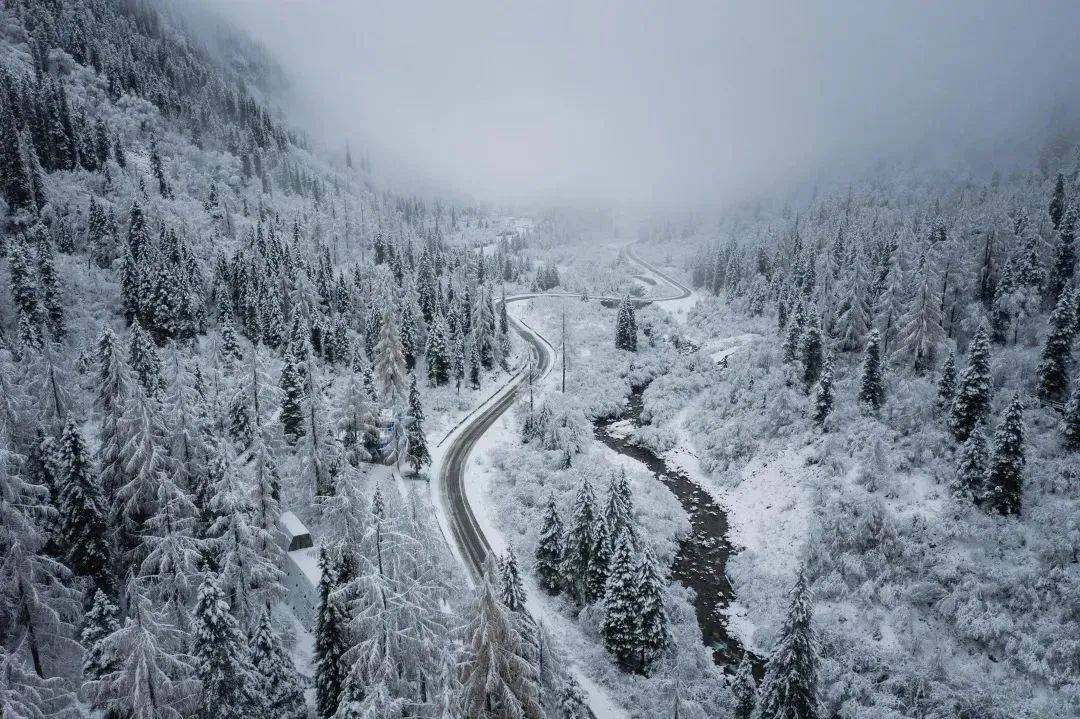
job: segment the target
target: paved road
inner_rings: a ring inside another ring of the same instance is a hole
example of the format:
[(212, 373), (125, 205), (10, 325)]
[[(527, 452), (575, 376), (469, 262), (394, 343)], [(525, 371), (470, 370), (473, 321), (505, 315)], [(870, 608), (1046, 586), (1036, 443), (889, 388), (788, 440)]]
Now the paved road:
[[(478, 579), (491, 548), (478, 522), (465, 492), (465, 473), (469, 458), (478, 441), (497, 419), (512, 407), (519, 391), (526, 385), (528, 378), (527, 370), (519, 370), (493, 399), (468, 416), (442, 440), (451, 442), (439, 471), (437, 491), (441, 492), (448, 514), (447, 518), (453, 541), (472, 578)], [(541, 380), (553, 367), (556, 355), (555, 347), (545, 338), (522, 321), (510, 317), (513, 327), (529, 346), (535, 362), (534, 382)], [(687, 298), (692, 290), (633, 254), (632, 245), (627, 245), (624, 250), (627, 258), (669, 283), (679, 294), (651, 299), (656, 302)], [(523, 301), (536, 297), (563, 297), (580, 299), (581, 295), (569, 293), (518, 294), (505, 299), (507, 303)], [(588, 299), (616, 301), (622, 298), (606, 296), (595, 296)]]

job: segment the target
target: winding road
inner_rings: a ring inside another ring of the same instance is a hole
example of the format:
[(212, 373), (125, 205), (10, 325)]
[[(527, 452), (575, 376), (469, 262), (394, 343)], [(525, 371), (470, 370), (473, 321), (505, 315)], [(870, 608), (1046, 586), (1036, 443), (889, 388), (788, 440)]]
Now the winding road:
[[(523, 369), (517, 372), (501, 389), (448, 433), (439, 443), (450, 441), (437, 475), (436, 492), (440, 494), (445, 508), (452, 541), (473, 580), (481, 576), (483, 566), (491, 550), (490, 544), (476, 518), (465, 491), (465, 476), (469, 458), (479, 440), (495, 421), (513, 406), (518, 393), (529, 378), (527, 371)], [(520, 320), (510, 317), (514, 329), (527, 343), (536, 361), (534, 381), (542, 380), (554, 365), (556, 354), (554, 346), (539, 333)], [(631, 245), (626, 245), (622, 251), (627, 258), (671, 285), (678, 294), (660, 298), (647, 298), (654, 303), (688, 298), (693, 291), (634, 254)], [(581, 299), (581, 294), (565, 293), (535, 293), (506, 297), (506, 303), (522, 301), (538, 297), (561, 297)], [(588, 299), (599, 301), (617, 301), (622, 298), (607, 296), (595, 296)]]

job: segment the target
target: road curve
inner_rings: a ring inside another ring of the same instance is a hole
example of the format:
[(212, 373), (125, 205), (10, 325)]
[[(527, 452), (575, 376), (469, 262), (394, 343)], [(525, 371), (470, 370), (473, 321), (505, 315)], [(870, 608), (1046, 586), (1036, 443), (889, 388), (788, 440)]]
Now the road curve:
[[(451, 439), (438, 472), (436, 491), (441, 494), (447, 511), (446, 519), (454, 543), (472, 579), (478, 579), (491, 549), (490, 544), (478, 522), (465, 492), (465, 472), (470, 455), (480, 439), (496, 420), (512, 407), (519, 392), (528, 379), (527, 370), (521, 369), (484, 405), (469, 415), (438, 443)], [(528, 345), (536, 360), (534, 381), (539, 381), (548, 373), (554, 364), (556, 353), (554, 346), (539, 333), (520, 320), (509, 317), (514, 329)], [(692, 290), (634, 254), (631, 243), (623, 248), (627, 258), (669, 283), (679, 293), (665, 297), (648, 299), (655, 302), (683, 299), (691, 295)], [(511, 296), (504, 299), (508, 303), (522, 301), (538, 297), (580, 298), (581, 294), (565, 293), (534, 293)], [(622, 298), (610, 296), (589, 296), (589, 300), (616, 301)]]

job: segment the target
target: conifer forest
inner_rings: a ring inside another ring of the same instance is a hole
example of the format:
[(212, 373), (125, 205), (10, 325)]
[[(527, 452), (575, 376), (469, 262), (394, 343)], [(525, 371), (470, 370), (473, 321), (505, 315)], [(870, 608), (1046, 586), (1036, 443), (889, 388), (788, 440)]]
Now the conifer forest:
[(297, 3), (279, 0), (0, 0), (0, 719), (1027, 719), (1080, 717), (1080, 45), (1080, 7), (1041, 1), (1030, 4), (684, 3)]

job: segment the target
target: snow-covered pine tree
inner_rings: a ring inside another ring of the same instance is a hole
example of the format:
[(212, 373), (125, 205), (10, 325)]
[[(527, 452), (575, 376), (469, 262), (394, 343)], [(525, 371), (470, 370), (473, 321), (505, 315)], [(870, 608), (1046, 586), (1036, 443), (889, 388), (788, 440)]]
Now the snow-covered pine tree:
[(626, 474), (625, 467), (620, 467), (618, 471), (612, 473), (609, 483), (604, 518), (606, 522), (610, 536), (610, 548), (613, 553), (619, 541), (623, 536), (627, 537), (632, 547), (636, 546), (637, 536), (634, 520), (632, 496)]
[(404, 407), (407, 402), (406, 363), (396, 316), (392, 305), (388, 302), (382, 313), (378, 339), (374, 349), (374, 370), (379, 385), (380, 395), (385, 407), (391, 408), (399, 405)]
[(639, 606), (638, 601), (638, 568), (630, 542), (624, 536), (617, 543), (612, 557), (603, 600), (603, 616), (601, 632), (606, 649), (615, 657), (623, 669), (632, 670), (638, 665), (640, 654), (639, 647), (641, 636), (639, 632), (638, 619)]
[(574, 514), (562, 544), (562, 586), (580, 606), (586, 604), (586, 585), (592, 553), (593, 542), (592, 535), (597, 512), (593, 490), (588, 478), (584, 477), (579, 488), (574, 504)]
[(624, 295), (619, 305), (616, 317), (615, 338), (615, 348), (633, 352), (637, 351), (637, 330), (636, 319), (633, 305), (628, 295)]
[(210, 504), (213, 520), (208, 530), (207, 544), (214, 557), (214, 565), (221, 578), (215, 580), (215, 588), (224, 593), (235, 616), (247, 626), (255, 625), (258, 609), (281, 597), (283, 590), (281, 581), (285, 576), (280, 567), (284, 560), (281, 549), (270, 537), (268, 530), (253, 520), (253, 507), (246, 487), (242, 484), (228, 445), (222, 441), (213, 460), (218, 465), (214, 473), (218, 478)]
[(193, 648), (193, 662), (200, 687), (197, 697), (196, 715), (203, 719), (245, 719), (253, 716), (258, 703), (253, 686), (253, 675), (245, 639), (238, 623), (229, 610), (229, 604), (219, 585), (219, 579), (212, 573), (207, 573), (199, 591), (194, 611), (195, 625)]
[(436, 315), (430, 329), (425, 355), (426, 355), (428, 380), (432, 386), (440, 386), (446, 384), (450, 379), (452, 359), (448, 342), (446, 320), (440, 315)]
[(469, 358), (468, 367), (470, 386), (475, 390), (481, 389), (482, 379), (482, 362), (477, 341), (475, 338), (469, 344)]
[(935, 265), (935, 256), (924, 253), (915, 271), (917, 280), (914, 296), (911, 301), (909, 310), (901, 317), (893, 355), (908, 360), (916, 374), (921, 374), (929, 370), (935, 363), (938, 352), (945, 340), (941, 311), (942, 294), (941, 283)]
[(172, 476), (165, 472), (160, 472), (157, 494), (157, 513), (146, 522), (142, 541), (146, 555), (139, 567), (138, 573), (150, 599), (158, 603), (164, 616), (178, 630), (186, 634), (191, 629), (189, 611), (207, 558), (208, 546), (195, 537), (195, 521), (198, 511), (187, 492), (176, 483), (175, 478), (180, 475), (180, 469), (174, 466)]
[(303, 360), (288, 352), (285, 357), (279, 385), (281, 392), (281, 411), (279, 417), (286, 440), (291, 444), (296, 444), (306, 433), (304, 410), (306, 395), (306, 383), (304, 375), (301, 371), (300, 366)]
[(884, 402), (885, 389), (881, 357), (880, 334), (875, 328), (868, 337), (860, 380), (858, 395), (858, 402), (871, 412), (876, 412)]
[(636, 569), (637, 577), (636, 603), (637, 609), (636, 621), (637, 627), (637, 670), (647, 675), (668, 646), (671, 640), (663, 595), (665, 583), (651, 549), (646, 548), (639, 555)]
[(511, 611), (499, 599), (489, 570), (481, 579), (472, 613), (472, 618), (464, 631), (466, 643), (461, 663), (461, 711), (467, 717), (514, 717), (522, 719), (540, 719), (542, 712), (538, 699), (538, 674), (529, 657), (531, 648), (527, 640), (521, 633)]
[(1021, 510), (1025, 456), (1023, 419), (1023, 404), (1020, 397), (1017, 393), (1013, 398), (995, 432), (993, 450), (986, 481), (986, 490), (985, 499), (986, 505), (1003, 515), (1018, 515)]
[(507, 608), (515, 612), (524, 612), (526, 599), (519, 568), (512, 545), (507, 547), (507, 551), (499, 562), (500, 586), (500, 599)]
[(956, 376), (955, 355), (951, 351), (947, 356), (942, 366), (941, 374), (937, 384), (937, 396), (935, 400), (935, 406), (938, 411), (942, 413), (948, 413), (951, 408), (954, 401), (956, 389)]
[(1076, 382), (1068, 403), (1067, 403), (1061, 427), (1065, 449), (1073, 452), (1080, 451), (1080, 382)]
[(67, 325), (60, 282), (55, 268), (52, 244), (42, 227), (37, 244), (37, 277), (40, 289), (40, 297), (45, 320), (52, 341), (63, 342), (67, 335)]
[(812, 624), (812, 601), (804, 573), (800, 571), (791, 594), (788, 611), (775, 646), (770, 655), (758, 694), (758, 700), (752, 719), (818, 719), (821, 715), (818, 693), (818, 643)]
[(1076, 333), (1076, 324), (1071, 293), (1062, 292), (1049, 318), (1046, 338), (1040, 353), (1040, 357), (1036, 370), (1038, 395), (1041, 400), (1057, 404), (1064, 402), (1068, 394), (1069, 376), (1073, 339)]
[(990, 346), (986, 328), (981, 325), (972, 337), (969, 347), (968, 363), (960, 376), (951, 413), (951, 431), (959, 443), (965, 441), (978, 422), (986, 420), (989, 413), (991, 394), (990, 359)]
[(799, 349), (801, 345), (802, 337), (806, 322), (806, 313), (803, 305), (800, 301), (796, 306), (788, 323), (785, 339), (782, 345), (783, 361), (788, 363), (793, 362), (798, 358)]
[(218, 357), (224, 368), (228, 371), (240, 366), (244, 361), (243, 353), (236, 334), (230, 314), (226, 314), (220, 319), (219, 332)]
[(1068, 286), (1075, 274), (1076, 254), (1075, 242), (1078, 222), (1080, 224), (1080, 212), (1076, 205), (1071, 205), (1066, 210), (1057, 229), (1057, 238), (1047, 283), (1047, 292), (1051, 301), (1056, 302)]
[(954, 495), (970, 500), (980, 501), (984, 495), (988, 462), (987, 439), (981, 421), (972, 431), (961, 447), (957, 456)]
[(128, 362), (147, 395), (152, 398), (157, 398), (163, 385), (160, 356), (153, 340), (136, 318), (132, 324), (128, 340)]
[(80, 639), (84, 650), (82, 667), (84, 680), (95, 680), (115, 670), (122, 658), (111, 653), (112, 648), (105, 640), (119, 628), (118, 616), (119, 612), (117, 607), (101, 589), (96, 589), (90, 609), (84, 615)]
[(418, 474), (421, 468), (431, 463), (431, 459), (424, 430), (424, 412), (420, 394), (417, 387), (415, 373), (411, 377), (409, 393), (409, 419), (407, 431), (408, 449), (408, 462), (412, 466), (414, 474)]
[(270, 610), (266, 609), (262, 613), (249, 642), (253, 672), (252, 690), (259, 703), (260, 716), (284, 719), (307, 719), (308, 715), (304, 694), (302, 678), (271, 624)]
[(592, 539), (588, 568), (585, 580), (585, 603), (592, 605), (603, 599), (613, 551), (610, 532), (605, 518), (602, 514), (598, 514), (593, 524)]
[(98, 678), (84, 683), (81, 694), (95, 706), (110, 708), (119, 715), (142, 719), (175, 719), (189, 714), (199, 689), (192, 658), (175, 650), (184, 643), (178, 632), (154, 610), (149, 599), (140, 593), (137, 582), (129, 582), (127, 591), (128, 615), (123, 626), (110, 634), (103, 642), (102, 654), (118, 658), (118, 665)]
[(338, 711), (339, 701), (348, 671), (343, 658), (352, 645), (347, 628), (349, 617), (336, 590), (338, 586), (336, 563), (326, 547), (322, 545), (319, 556), (321, 576), (318, 588), (319, 604), (316, 621), (314, 656), (314, 682), (316, 693), (316, 712), (321, 719), (329, 719)]
[(1048, 212), (1054, 230), (1058, 229), (1063, 218), (1066, 208), (1066, 198), (1065, 181), (1063, 173), (1058, 172), (1055, 181), (1055, 186), (1048, 207)]
[(744, 650), (743, 655), (738, 665), (735, 673), (729, 684), (734, 702), (733, 713), (733, 719), (750, 719), (755, 707), (757, 696), (757, 685), (753, 673), (753, 668), (748, 651)]
[(410, 372), (414, 369), (419, 351), (416, 340), (419, 333), (417, 329), (411, 303), (407, 297), (402, 299), (401, 308), (401, 315), (400, 334), (402, 353), (404, 359), (406, 371)]
[(810, 322), (802, 336), (799, 355), (802, 371), (801, 376), (804, 392), (808, 393), (820, 376), (824, 359), (824, 345), (819, 323), (815, 320)]
[(823, 426), (833, 407), (834, 399), (832, 358), (827, 355), (824, 360), (814, 399), (812, 418), (817, 425)]
[(59, 511), (58, 532), (65, 554), (66, 560), (74, 573), (92, 580), (99, 589), (109, 586), (108, 568), (109, 558), (105, 512), (90, 454), (75, 422), (69, 421), (64, 431), (60, 446)]
[(534, 567), (541, 585), (550, 593), (555, 594), (562, 590), (562, 568), (563, 556), (562, 547), (563, 527), (557, 511), (554, 495), (549, 495), (545, 511), (535, 555)]

